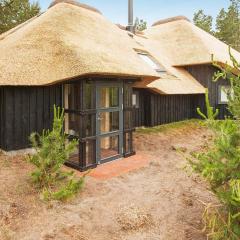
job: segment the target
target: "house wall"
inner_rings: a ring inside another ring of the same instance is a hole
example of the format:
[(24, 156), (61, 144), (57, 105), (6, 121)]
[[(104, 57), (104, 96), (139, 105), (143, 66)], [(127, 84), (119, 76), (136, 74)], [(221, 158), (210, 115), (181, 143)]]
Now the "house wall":
[(197, 117), (196, 108), (201, 106), (202, 101), (204, 104), (204, 95), (164, 95), (153, 93), (148, 90), (140, 89), (139, 90), (135, 89), (135, 91), (139, 91), (139, 108), (134, 109), (134, 127), (146, 126), (150, 126), (149, 127), (168, 123), (180, 121)]
[[(225, 117), (230, 115), (227, 109), (227, 105), (225, 104), (220, 104), (218, 103), (219, 93), (219, 86), (222, 85), (229, 85), (228, 81), (224, 79), (219, 79), (218, 82), (213, 82), (213, 79), (214, 73), (218, 71), (219, 70), (215, 67), (211, 65), (195, 65), (193, 66), (189, 66), (184, 68), (197, 80), (205, 87), (208, 88), (209, 92), (209, 99), (211, 104), (214, 108), (218, 108), (220, 112), (218, 117), (220, 118), (218, 119), (224, 119)], [(204, 107), (204, 103), (202, 107), (203, 109)]]
[(196, 101), (197, 99), (203, 97), (200, 95), (166, 95), (152, 94), (151, 97), (151, 115), (150, 126), (154, 126), (168, 123), (181, 121), (193, 118), (196, 116)]
[(133, 122), (134, 127), (148, 126), (150, 124), (146, 123), (148, 122), (150, 112), (148, 107), (145, 106), (150, 106), (150, 96), (149, 92), (144, 89), (134, 89), (134, 92), (138, 92), (139, 94), (139, 105), (138, 107), (133, 109)]
[(0, 149), (3, 142), (3, 133), (2, 135), (3, 131), (3, 88), (0, 87)]
[[(199, 118), (196, 110), (198, 106), (203, 112), (206, 112), (205, 101), (205, 97), (203, 94), (185, 95), (163, 95), (154, 93), (149, 90), (143, 89), (135, 89), (134, 91), (139, 91), (139, 108), (134, 108), (134, 114), (133, 118), (135, 127), (146, 126), (154, 126), (167, 123), (179, 121), (192, 118)], [(230, 116), (229, 112), (226, 104), (219, 104), (219, 87), (222, 85), (229, 85), (228, 81), (223, 79), (219, 79), (218, 82), (213, 82), (214, 73), (218, 71), (216, 67), (209, 65), (196, 65), (192, 66), (184, 67), (189, 73), (205, 87), (209, 89), (209, 98), (212, 106), (219, 109), (219, 114), (218, 118), (223, 120), (226, 116)]]
[(29, 137), (32, 132), (42, 132), (43, 129), (48, 129), (51, 127), (53, 116), (53, 105), (55, 104), (59, 106), (61, 105), (61, 100), (62, 96), (61, 89), (61, 85), (46, 87), (2, 87), (0, 93), (1, 105), (1, 113), (0, 117), (1, 123), (1, 134), (0, 147), (4, 150), (8, 151), (22, 149), (26, 148), (30, 146)]

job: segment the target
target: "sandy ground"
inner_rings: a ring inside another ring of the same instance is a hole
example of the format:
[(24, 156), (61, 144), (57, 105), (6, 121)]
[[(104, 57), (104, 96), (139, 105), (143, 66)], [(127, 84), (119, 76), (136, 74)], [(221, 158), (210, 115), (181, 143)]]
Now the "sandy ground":
[(208, 189), (207, 185), (194, 175), (190, 175), (184, 168), (186, 161), (174, 150), (180, 147), (189, 151), (195, 150), (206, 144), (208, 134), (205, 129), (193, 125), (167, 131), (163, 133), (151, 134), (135, 133), (136, 151), (148, 155), (151, 159), (150, 165), (119, 177), (104, 181), (96, 180), (92, 178), (87, 179), (86, 186), (82, 193), (74, 199), (67, 203), (54, 202), (49, 204), (42, 202), (30, 183), (29, 173), (32, 168), (20, 157), (0, 157), (0, 240), (6, 240), (14, 239), (21, 240), (50, 240), (54, 239), (63, 240), (164, 240), (203, 240), (207, 237), (200, 231), (203, 227), (201, 220), (203, 209), (201, 202), (209, 203), (216, 200)]

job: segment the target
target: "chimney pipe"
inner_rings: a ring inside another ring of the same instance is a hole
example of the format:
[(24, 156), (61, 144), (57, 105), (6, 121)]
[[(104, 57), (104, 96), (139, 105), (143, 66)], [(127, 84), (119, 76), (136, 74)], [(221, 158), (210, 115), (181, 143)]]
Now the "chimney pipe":
[(133, 33), (134, 33), (134, 27), (133, 12), (133, 0), (128, 0), (128, 25), (127, 30)]

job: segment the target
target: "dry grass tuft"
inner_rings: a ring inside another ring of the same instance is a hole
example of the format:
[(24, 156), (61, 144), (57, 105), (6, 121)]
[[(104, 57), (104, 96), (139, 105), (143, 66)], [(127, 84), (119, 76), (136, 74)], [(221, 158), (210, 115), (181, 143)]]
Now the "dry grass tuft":
[(151, 214), (147, 213), (148, 212), (144, 209), (141, 209), (138, 207), (134, 205), (129, 205), (131, 206), (127, 206), (120, 209), (117, 214), (117, 221), (120, 225), (122, 230), (127, 231), (136, 231), (141, 229), (150, 227), (150, 226), (154, 225), (154, 222)]
[(12, 240), (14, 239), (14, 235), (13, 233), (8, 227), (4, 226), (0, 226), (0, 239), (3, 240)]

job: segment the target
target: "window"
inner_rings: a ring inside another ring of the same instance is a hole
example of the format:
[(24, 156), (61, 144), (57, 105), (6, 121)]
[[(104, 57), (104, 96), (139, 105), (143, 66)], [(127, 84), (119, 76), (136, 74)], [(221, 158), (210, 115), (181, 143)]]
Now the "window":
[(219, 86), (219, 104), (224, 104), (228, 103), (228, 95), (231, 94), (232, 94), (231, 87), (229, 86), (225, 86), (221, 85), (223, 86)]
[(138, 52), (139, 57), (146, 63), (156, 71), (159, 72), (166, 72), (165, 68), (158, 63), (155, 59), (148, 54), (146, 53), (142, 53)]
[(117, 87), (104, 87), (100, 89), (100, 108), (111, 108), (118, 107), (119, 105), (119, 88)]
[(77, 83), (73, 83), (75, 84), (66, 84), (65, 87), (65, 94), (64, 99), (65, 97), (64, 105), (65, 109), (72, 110), (79, 110), (81, 108), (80, 105), (80, 94), (81, 89), (79, 84)]
[(132, 106), (135, 108), (139, 108), (139, 92), (133, 92), (132, 97)]
[(65, 132), (70, 135), (73, 136), (78, 137), (80, 134), (80, 127), (81, 119), (80, 115), (69, 113), (66, 112), (65, 115)]

